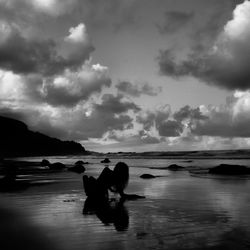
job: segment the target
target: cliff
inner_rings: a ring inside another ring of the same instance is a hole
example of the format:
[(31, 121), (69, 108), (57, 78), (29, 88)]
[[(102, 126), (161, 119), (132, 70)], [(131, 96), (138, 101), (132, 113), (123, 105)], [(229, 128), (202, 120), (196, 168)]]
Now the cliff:
[(38, 132), (34, 132), (29, 130), (26, 124), (17, 120), (5, 117), (0, 116), (0, 157), (25, 156), (55, 155), (78, 154), (82, 154), (86, 153), (84, 147), (80, 144), (73, 141), (62, 141), (58, 139), (50, 137)]

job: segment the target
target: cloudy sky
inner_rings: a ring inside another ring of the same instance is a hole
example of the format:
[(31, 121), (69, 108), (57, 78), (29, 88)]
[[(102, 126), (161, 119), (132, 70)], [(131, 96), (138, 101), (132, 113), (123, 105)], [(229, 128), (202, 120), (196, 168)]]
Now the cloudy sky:
[(0, 115), (12, 117), (26, 122), (31, 129), (65, 140), (75, 140), (82, 143), (85, 149), (105, 152), (112, 151), (196, 150), (201, 149), (224, 149), (247, 148), (250, 144), (250, 1), (234, 0), (101, 0), (0, 0)]

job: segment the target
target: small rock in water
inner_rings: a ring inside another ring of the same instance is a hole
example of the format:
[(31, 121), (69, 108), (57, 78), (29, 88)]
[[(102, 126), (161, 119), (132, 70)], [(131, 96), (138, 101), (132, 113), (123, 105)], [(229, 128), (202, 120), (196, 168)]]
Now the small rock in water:
[(110, 160), (107, 158), (105, 158), (105, 159), (100, 162), (102, 163), (110, 163)]
[(63, 163), (57, 162), (55, 163), (51, 164), (50, 163), (49, 168), (55, 170), (60, 170), (66, 168), (66, 167)]
[(156, 176), (149, 174), (142, 174), (140, 177), (140, 178), (145, 179), (149, 179), (156, 178)]
[(76, 160), (75, 165), (80, 165), (84, 164), (84, 162), (80, 160), (78, 161), (77, 162)]
[(166, 168), (169, 170), (175, 171), (182, 170), (185, 168), (176, 164), (171, 164), (173, 165), (170, 165)]
[(85, 168), (84, 166), (77, 164), (79, 165), (76, 165), (72, 167), (68, 168), (68, 171), (75, 172), (81, 174), (79, 173), (84, 173), (86, 169)]
[(40, 165), (43, 166), (49, 166), (50, 164), (50, 162), (46, 159), (44, 159), (42, 160)]

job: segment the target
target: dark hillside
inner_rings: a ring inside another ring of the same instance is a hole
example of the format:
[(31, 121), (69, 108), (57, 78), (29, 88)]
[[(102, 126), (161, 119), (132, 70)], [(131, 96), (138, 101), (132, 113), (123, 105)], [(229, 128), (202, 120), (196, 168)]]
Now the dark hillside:
[(80, 144), (73, 141), (62, 141), (58, 139), (47, 136), (41, 133), (37, 132), (30, 131), (25, 123), (13, 119), (0, 116), (0, 154), (2, 157), (21, 156), (28, 156), (51, 155), (79, 154), (83, 154), (87, 151)]

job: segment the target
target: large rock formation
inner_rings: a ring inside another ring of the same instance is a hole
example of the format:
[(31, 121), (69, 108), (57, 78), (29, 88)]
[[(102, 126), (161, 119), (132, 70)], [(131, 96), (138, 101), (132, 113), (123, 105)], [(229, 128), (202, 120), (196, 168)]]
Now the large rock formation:
[(0, 157), (25, 156), (53, 155), (79, 154), (82, 154), (86, 153), (85, 149), (80, 144), (73, 141), (62, 141), (58, 139), (50, 137), (38, 132), (34, 132), (29, 130), (26, 124), (17, 120), (0, 116)]
[(212, 174), (230, 175), (250, 175), (250, 168), (246, 167), (247, 166), (238, 165), (220, 164), (220, 165), (209, 169), (209, 173)]

